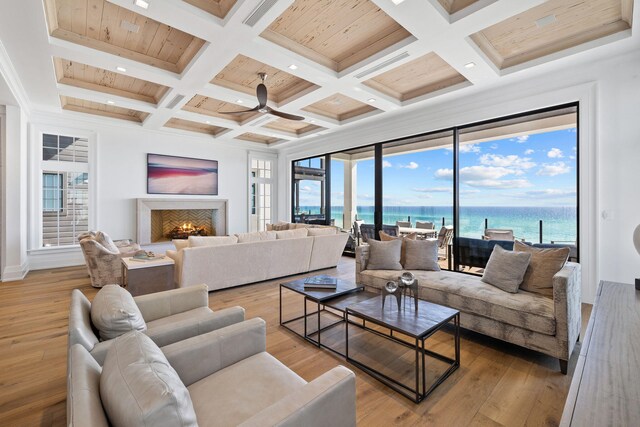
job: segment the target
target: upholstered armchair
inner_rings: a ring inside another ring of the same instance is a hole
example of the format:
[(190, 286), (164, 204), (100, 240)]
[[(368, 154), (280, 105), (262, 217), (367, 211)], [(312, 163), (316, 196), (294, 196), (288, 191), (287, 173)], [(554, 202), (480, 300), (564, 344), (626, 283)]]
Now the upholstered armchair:
[(101, 287), (107, 284), (121, 284), (122, 280), (121, 265), (120, 259), (123, 257), (133, 256), (137, 250), (140, 250), (140, 246), (130, 242), (122, 245), (120, 249), (111, 239), (107, 234), (98, 231), (85, 233), (79, 236), (80, 240), (80, 244), (86, 263), (93, 287)]

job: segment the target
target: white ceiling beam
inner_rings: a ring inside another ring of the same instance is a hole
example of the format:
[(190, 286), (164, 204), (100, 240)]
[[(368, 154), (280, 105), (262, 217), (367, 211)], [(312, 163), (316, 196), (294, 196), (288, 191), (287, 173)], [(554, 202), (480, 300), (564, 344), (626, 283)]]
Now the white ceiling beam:
[(57, 87), (60, 95), (87, 100), (103, 104), (108, 104), (108, 100), (114, 102), (113, 106), (118, 107), (136, 110), (153, 114), (157, 109), (155, 105), (150, 103), (125, 97), (72, 86), (58, 83)]

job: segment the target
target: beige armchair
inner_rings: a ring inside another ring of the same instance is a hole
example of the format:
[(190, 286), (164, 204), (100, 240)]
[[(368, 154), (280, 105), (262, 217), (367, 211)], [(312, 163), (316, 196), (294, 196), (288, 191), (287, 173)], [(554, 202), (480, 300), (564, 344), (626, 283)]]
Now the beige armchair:
[[(266, 352), (266, 324), (259, 317), (158, 349), (138, 332), (131, 332), (116, 339), (112, 351), (117, 353), (118, 364), (111, 364), (112, 352), (103, 368), (79, 345), (73, 346), (69, 354), (67, 393), (67, 426), (106, 426), (115, 421), (108, 416), (126, 418), (130, 425), (194, 425), (195, 418), (199, 426), (261, 426), (350, 427), (356, 425), (355, 392), (355, 374), (347, 368), (338, 366), (309, 383)], [(164, 374), (158, 392), (146, 384), (159, 384), (145, 364), (148, 359)], [(142, 404), (132, 405), (128, 403), (142, 398)], [(156, 420), (161, 410), (163, 415), (161, 421)]]
[[(194, 336), (212, 331), (244, 320), (244, 309), (237, 306), (213, 312), (208, 306), (208, 287), (203, 284), (188, 287), (139, 296), (133, 298), (141, 313), (148, 329), (144, 332), (159, 346), (165, 346)], [(100, 341), (95, 332), (95, 328), (91, 320), (91, 303), (79, 289), (72, 290), (69, 320), (68, 345), (69, 349), (76, 344), (81, 344), (101, 365), (113, 340)]]
[(97, 231), (84, 233), (78, 236), (91, 281), (93, 287), (101, 287), (108, 284), (122, 284), (122, 270), (120, 258), (133, 256), (137, 250), (140, 250), (140, 245), (127, 241), (120, 241), (120, 247), (105, 233)]

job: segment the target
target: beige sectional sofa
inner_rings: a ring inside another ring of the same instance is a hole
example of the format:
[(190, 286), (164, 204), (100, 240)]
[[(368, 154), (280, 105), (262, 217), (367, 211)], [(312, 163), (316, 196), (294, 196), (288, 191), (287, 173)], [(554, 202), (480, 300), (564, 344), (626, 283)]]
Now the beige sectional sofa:
[[(481, 281), (479, 276), (449, 271), (411, 271), (419, 281), (419, 297), (425, 300), (457, 309), (461, 312), (460, 319), (462, 327), (558, 358), (562, 372), (566, 374), (567, 362), (579, 337), (581, 324), (580, 264), (568, 262), (553, 278), (553, 298), (520, 290), (516, 293), (509, 293)], [(356, 283), (365, 285), (368, 290), (379, 291), (390, 280), (396, 280), (402, 271), (392, 270), (366, 270), (370, 251), (366, 245), (356, 249)]]
[(210, 291), (333, 267), (337, 266), (348, 239), (348, 233), (341, 233), (331, 226), (322, 228), (298, 228), (286, 230), (239, 234), (234, 236), (189, 238), (189, 242), (181, 242), (177, 244), (186, 246), (174, 251), (167, 251), (167, 255), (175, 261), (175, 280), (180, 288), (206, 282)]

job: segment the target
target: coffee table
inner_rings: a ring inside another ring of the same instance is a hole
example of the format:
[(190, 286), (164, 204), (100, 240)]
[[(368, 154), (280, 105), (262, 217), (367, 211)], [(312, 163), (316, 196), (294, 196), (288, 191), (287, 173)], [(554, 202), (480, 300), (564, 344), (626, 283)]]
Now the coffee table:
[[(387, 304), (382, 310), (382, 297), (378, 296), (346, 307), (345, 313), (347, 325), (351, 322), (350, 317), (370, 322), (390, 331), (388, 335), (374, 329), (365, 327), (364, 330), (378, 335), (384, 338), (413, 349), (415, 353), (415, 386), (409, 386), (375, 369), (366, 362), (356, 360), (349, 354), (349, 327), (346, 328), (346, 359), (388, 386), (417, 403), (421, 402), (425, 398), (454, 371), (460, 366), (460, 314), (457, 310), (418, 299), (418, 308), (417, 313), (413, 304), (404, 304), (399, 311), (395, 304)], [(425, 345), (425, 340), (453, 321), (455, 332), (455, 358), (453, 359), (427, 349)], [(448, 364), (448, 368), (427, 388), (426, 379), (426, 360), (427, 355)], [(412, 342), (399, 338), (396, 333), (412, 338)], [(374, 357), (376, 352), (372, 352), (367, 356)]]
[[(377, 296), (378, 294), (366, 291), (363, 286), (341, 279), (337, 279), (337, 285), (335, 289), (305, 288), (304, 283), (306, 278), (280, 284), (279, 306), (280, 325), (299, 336), (321, 348), (325, 348), (345, 357), (345, 354), (335, 348), (322, 344), (322, 332), (346, 322), (345, 308), (349, 305), (360, 302)], [(292, 291), (303, 296), (303, 314), (283, 321), (282, 298), (283, 290)], [(301, 319), (305, 321), (302, 333), (288, 326)], [(336, 321), (321, 327), (321, 315), (335, 317)], [(311, 316), (316, 328), (314, 332), (308, 333), (308, 320)], [(316, 310), (309, 313), (306, 306), (309, 301), (316, 304)], [(328, 307), (334, 311), (327, 310)]]

